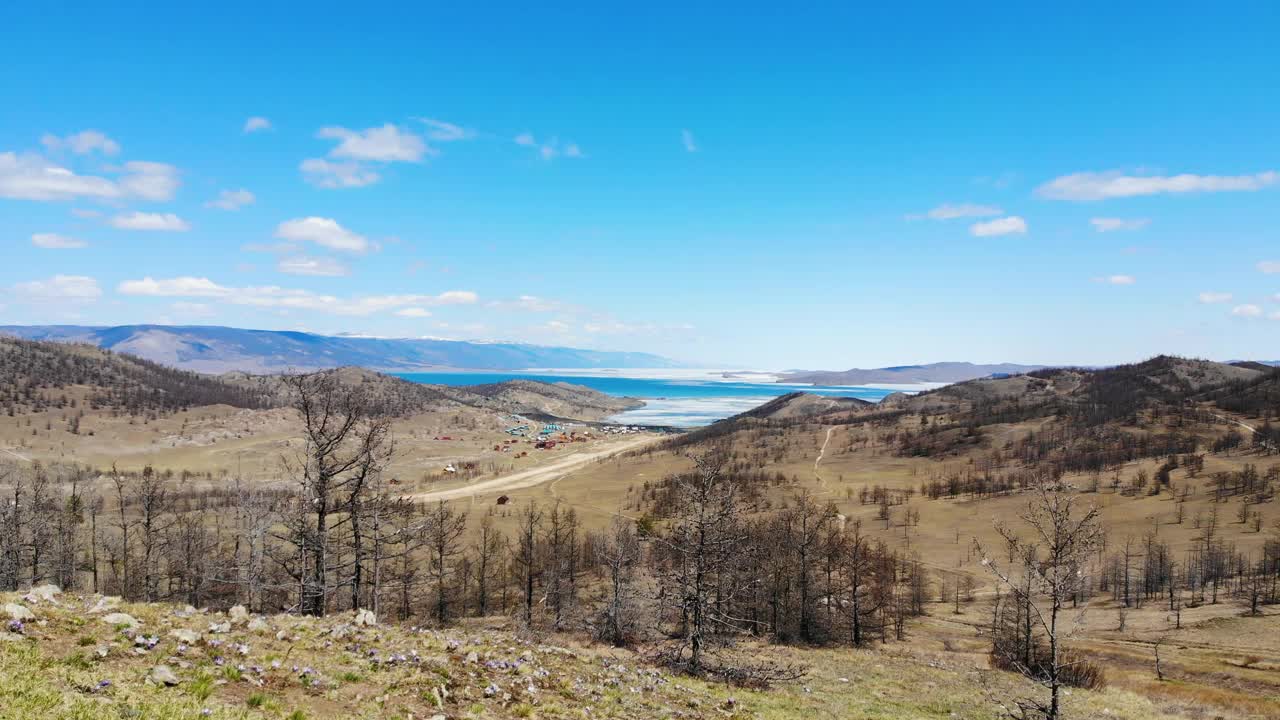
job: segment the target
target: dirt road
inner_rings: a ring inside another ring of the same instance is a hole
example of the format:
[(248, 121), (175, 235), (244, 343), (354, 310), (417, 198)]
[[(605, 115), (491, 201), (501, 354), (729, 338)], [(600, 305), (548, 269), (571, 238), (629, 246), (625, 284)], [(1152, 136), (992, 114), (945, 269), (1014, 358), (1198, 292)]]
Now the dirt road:
[(449, 500), (531, 487), (553, 480), (589, 464), (642, 446), (657, 441), (659, 437), (641, 437), (621, 442), (599, 450), (576, 453), (539, 466), (457, 488), (406, 495), (407, 499), (429, 502)]

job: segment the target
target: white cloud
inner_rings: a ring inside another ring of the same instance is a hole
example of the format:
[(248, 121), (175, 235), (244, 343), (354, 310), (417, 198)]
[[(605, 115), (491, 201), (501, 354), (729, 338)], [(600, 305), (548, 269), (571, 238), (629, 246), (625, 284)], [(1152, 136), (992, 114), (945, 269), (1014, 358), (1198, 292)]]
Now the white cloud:
[(441, 142), (451, 142), (472, 139), (477, 135), (474, 130), (451, 123), (431, 118), (420, 118), (419, 120), (429, 128), (427, 135), (429, 139)]
[(552, 320), (544, 324), (543, 329), (559, 334), (568, 333), (571, 329), (570, 325), (564, 321)]
[(1135, 231), (1146, 227), (1150, 223), (1150, 219), (1142, 218), (1130, 219), (1116, 218), (1096, 217), (1089, 221), (1096, 231), (1102, 233), (1120, 231)]
[(525, 132), (518, 135), (513, 139), (515, 143), (522, 146), (534, 146), (536, 143), (534, 137), (531, 133)]
[(299, 165), (306, 181), (319, 187), (328, 188), (347, 188), (362, 187), (376, 183), (381, 179), (380, 174), (356, 162), (333, 162), (320, 158), (308, 158)]
[(190, 230), (190, 225), (174, 213), (148, 213), (135, 211), (131, 213), (116, 215), (109, 221), (112, 226), (120, 229), (146, 231), (184, 232)]
[(578, 145), (575, 143), (570, 143), (565, 146), (564, 153), (566, 157), (575, 158), (581, 158), (585, 156)]
[(230, 287), (220, 285), (206, 278), (187, 276), (163, 279), (154, 279), (150, 277), (122, 282), (117, 289), (119, 293), (132, 296), (213, 298), (228, 304), (290, 310), (309, 310), (347, 316), (362, 316), (384, 311), (413, 307), (426, 307), (446, 305), (473, 304), (478, 300), (476, 293), (469, 291), (450, 291), (434, 295), (410, 294), (378, 295), (364, 295), (345, 298), (317, 293), (309, 290), (284, 288), (277, 286)]
[(170, 305), (170, 309), (177, 314), (190, 317), (210, 317), (216, 314), (215, 309), (210, 305), (203, 303), (196, 303), (184, 301), (178, 301)]
[(166, 164), (141, 161), (133, 161), (112, 170), (122, 174), (118, 179), (78, 174), (35, 154), (18, 155), (12, 152), (0, 153), (0, 197), (42, 201), (56, 201), (83, 198), (102, 200), (115, 200), (133, 197), (157, 201), (170, 200), (179, 185), (177, 168)]
[(514, 141), (517, 145), (535, 148), (542, 159), (550, 161), (562, 155), (571, 158), (584, 158), (585, 154), (578, 144), (571, 142), (563, 144), (555, 137), (539, 143), (530, 132), (525, 132), (515, 136)]
[(66, 149), (76, 154), (83, 155), (98, 151), (105, 155), (112, 156), (118, 154), (120, 150), (119, 144), (98, 130), (86, 130), (75, 134), (60, 138), (51, 134), (45, 134), (41, 139), (41, 143), (52, 152), (56, 152)]
[(431, 316), (430, 312), (424, 308), (420, 307), (408, 307), (396, 311), (395, 313), (397, 316), (413, 318), (422, 318)]
[(34, 246), (47, 249), (74, 249), (87, 247), (87, 243), (82, 240), (53, 233), (38, 233), (31, 236), (31, 241)]
[(1113, 275), (1095, 278), (1096, 282), (1113, 285), (1122, 286), (1132, 285), (1136, 283), (1136, 278), (1130, 275), (1124, 275)]
[(681, 132), (681, 137), (682, 143), (686, 151), (690, 153), (698, 152), (699, 148), (691, 131), (687, 129), (683, 129)]
[(573, 310), (573, 307), (562, 302), (531, 295), (522, 295), (515, 299), (494, 301), (489, 303), (489, 307), (505, 310), (514, 310), (532, 312), (557, 312)]
[(1198, 301), (1203, 304), (1219, 304), (1231, 301), (1233, 297), (1232, 293), (1222, 292), (1216, 292), (1209, 291), (1199, 293), (1198, 297)]
[(346, 265), (332, 258), (326, 257), (313, 257), (300, 255), (281, 258), (277, 264), (277, 268), (280, 272), (297, 275), (330, 277), (343, 276), (347, 275), (349, 271)]
[(180, 184), (178, 168), (164, 163), (141, 161), (131, 161), (124, 164), (125, 174), (119, 180), (120, 185), (128, 195), (152, 201), (166, 201), (171, 200)]
[(981, 222), (971, 225), (970, 232), (973, 236), (980, 237), (995, 236), (1011, 234), (1023, 234), (1027, 232), (1028, 226), (1025, 220), (1018, 216), (1010, 216), (985, 222)]
[(1126, 175), (1120, 171), (1084, 172), (1058, 177), (1040, 186), (1036, 191), (1041, 196), (1056, 200), (1089, 201), (1170, 193), (1255, 191), (1280, 181), (1280, 173), (1269, 171), (1249, 175), (1227, 176), (1185, 174), (1170, 176), (1147, 175), (1143, 176)]
[(1262, 261), (1257, 264), (1258, 271), (1268, 274), (1280, 274), (1280, 261)]
[(236, 190), (224, 190), (220, 192), (217, 198), (205, 203), (205, 207), (235, 211), (244, 206), (254, 203), (256, 199), (253, 193), (243, 188)]
[(379, 127), (370, 128), (360, 131), (352, 130), (342, 127), (325, 127), (318, 131), (317, 138), (338, 140), (339, 144), (328, 153), (333, 157), (382, 162), (419, 162), (426, 153), (432, 152), (420, 137), (389, 123)]
[(906, 216), (908, 220), (932, 219), (941, 221), (962, 218), (1000, 216), (1004, 211), (998, 207), (968, 203), (952, 204), (947, 203), (936, 207), (922, 214), (912, 214)]
[(1233, 308), (1231, 312), (1232, 316), (1251, 318), (1262, 316), (1263, 312), (1262, 308), (1254, 304), (1242, 304)]
[(243, 127), (243, 133), (246, 134), (272, 129), (272, 125), (271, 121), (264, 117), (258, 116), (254, 116), (247, 119)]
[(19, 283), (12, 286), (11, 291), (15, 297), (30, 302), (64, 301), (78, 303), (86, 303), (95, 301), (101, 296), (102, 292), (95, 278), (85, 276), (63, 275), (59, 274), (47, 279)]
[(70, 212), (73, 215), (79, 218), (90, 219), (101, 217), (102, 213), (99, 211), (92, 209), (76, 208), (72, 208)]
[(332, 219), (312, 216), (290, 220), (280, 223), (275, 232), (275, 237), (285, 240), (297, 242), (311, 242), (335, 250), (362, 253), (370, 249), (371, 245), (367, 238), (344, 227)]

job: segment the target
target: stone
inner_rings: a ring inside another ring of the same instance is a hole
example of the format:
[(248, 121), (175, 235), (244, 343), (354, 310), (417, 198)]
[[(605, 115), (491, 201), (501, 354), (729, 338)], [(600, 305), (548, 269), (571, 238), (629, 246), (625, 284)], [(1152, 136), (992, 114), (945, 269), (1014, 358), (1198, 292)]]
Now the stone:
[(130, 628), (135, 628), (142, 624), (141, 622), (129, 614), (120, 612), (116, 612), (105, 615), (101, 618), (102, 622), (110, 625), (117, 626), (124, 625)]
[(187, 645), (193, 645), (199, 641), (200, 635), (194, 631), (180, 628), (170, 631), (169, 636), (175, 638), (180, 642)]
[(209, 630), (210, 633), (219, 634), (229, 633), (231, 629), (231, 625), (230, 622), (224, 622), (220, 623), (210, 623)]
[(354, 623), (358, 626), (373, 626), (377, 624), (376, 617), (372, 611), (367, 609), (361, 609), (356, 614)]
[(247, 628), (250, 632), (261, 633), (269, 630), (270, 628), (269, 624), (264, 620), (260, 618), (254, 618), (249, 621)]
[(465, 658), (465, 662), (469, 664), (474, 664), (479, 661), (479, 657), (477, 652), (471, 651)]
[(157, 665), (151, 669), (147, 677), (148, 681), (156, 685), (165, 686), (175, 686), (179, 684), (180, 680), (170, 667), (166, 665)]
[(42, 602), (52, 604), (57, 604), (56, 596), (60, 594), (61, 590), (58, 586), (51, 584), (47, 584), (34, 587), (22, 598), (28, 602), (38, 603)]
[(120, 597), (109, 596), (99, 597), (95, 604), (87, 610), (91, 614), (96, 614), (113, 610), (118, 607), (121, 601)]
[(24, 621), (35, 620), (35, 614), (29, 608), (15, 603), (8, 603), (3, 606), (3, 611), (11, 620)]
[(242, 624), (248, 622), (250, 616), (246, 608), (242, 604), (231, 607), (228, 614), (230, 622), (233, 624)]
[(0, 642), (19, 642), (25, 639), (23, 635), (5, 631), (0, 631)]
[(352, 634), (355, 630), (350, 624), (340, 624), (331, 629), (329, 633), (330, 637), (337, 639), (342, 639)]

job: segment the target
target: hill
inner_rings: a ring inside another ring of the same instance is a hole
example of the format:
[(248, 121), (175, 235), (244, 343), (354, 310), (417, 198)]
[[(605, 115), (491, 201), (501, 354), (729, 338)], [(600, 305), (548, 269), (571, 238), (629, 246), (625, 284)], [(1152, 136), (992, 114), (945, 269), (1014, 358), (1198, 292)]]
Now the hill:
[(833, 397), (801, 392), (796, 392), (781, 396), (742, 414), (750, 417), (783, 419), (809, 417), (842, 411), (859, 410), (874, 407), (875, 403), (853, 397)]
[(20, 411), (38, 411), (51, 407), (75, 406), (77, 400), (68, 396), (66, 391), (74, 386), (88, 390), (83, 409), (104, 409), (134, 413), (178, 410), (184, 408), (219, 404), (242, 408), (263, 408), (272, 402), (257, 389), (216, 378), (176, 369), (127, 355), (120, 355), (91, 346), (78, 344), (64, 345), (0, 338), (0, 404), (7, 406), (10, 415)]
[(853, 369), (842, 371), (795, 372), (786, 374), (778, 381), (788, 383), (808, 383), (818, 385), (914, 384), (923, 383), (953, 383), (997, 375), (1010, 375), (1024, 373), (1044, 368), (1040, 365), (1023, 365), (1010, 363), (990, 364), (975, 364), (967, 362), (940, 362), (931, 364), (898, 366), (870, 369)]
[(652, 354), (602, 351), (512, 343), (474, 342), (419, 338), (384, 338), (320, 335), (302, 332), (255, 330), (213, 326), (130, 325), (110, 327), (60, 325), (46, 326), (10, 326), (0, 326), (0, 334), (24, 339), (82, 343), (184, 369), (214, 374), (232, 371), (263, 373), (334, 368), (351, 365), (390, 371), (410, 371), (434, 368), (457, 368), (503, 370), (534, 368), (651, 368), (678, 367), (678, 362)]
[[(844, 651), (752, 648), (765, 657), (810, 665), (805, 681), (755, 691), (676, 675), (646, 664), (643, 653), (595, 644), (581, 635), (529, 633), (501, 616), (443, 629), (398, 626), (348, 612), (322, 618), (212, 611), (170, 604), (119, 603), (117, 598), (51, 593), (49, 601), (12, 593), (0, 595), (5, 610), (27, 618), (0, 632), (0, 697), (5, 697), (4, 717), (102, 720), (131, 717), (171, 720), (206, 717), (215, 720), (370, 718), (716, 718), (739, 720), (801, 717), (881, 720), (946, 716), (993, 720), (999, 713), (974, 688), (1003, 693), (1027, 689), (1025, 683), (1012, 675), (979, 668), (973, 655), (931, 651), (910, 652)], [(1078, 691), (1072, 707), (1092, 716), (1147, 720), (1163, 716), (1153, 704), (1126, 691)]]

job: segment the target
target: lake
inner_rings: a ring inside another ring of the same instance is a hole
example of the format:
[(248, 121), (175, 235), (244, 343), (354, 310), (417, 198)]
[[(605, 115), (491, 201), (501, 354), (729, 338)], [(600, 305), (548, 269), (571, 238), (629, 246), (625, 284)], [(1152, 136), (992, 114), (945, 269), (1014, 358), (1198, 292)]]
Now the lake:
[(425, 384), (464, 385), (495, 383), (513, 379), (535, 380), (552, 383), (565, 382), (585, 386), (610, 395), (632, 397), (645, 401), (644, 407), (619, 414), (609, 420), (623, 424), (692, 427), (705, 425), (755, 407), (781, 395), (796, 391), (877, 401), (897, 390), (919, 390), (925, 387), (884, 387), (818, 386), (722, 378), (717, 371), (674, 373), (676, 377), (640, 377), (623, 375), (628, 370), (620, 370), (615, 373), (588, 374), (580, 371), (510, 372), (453, 372), (397, 373), (400, 378)]

